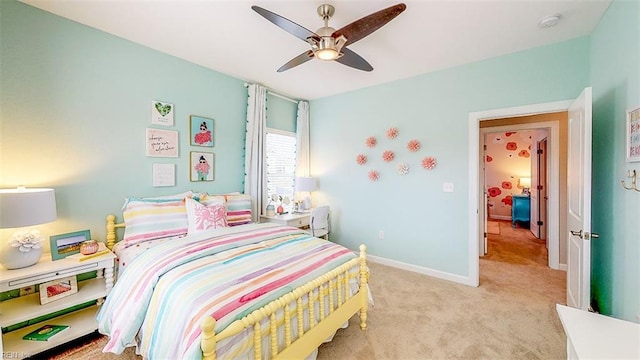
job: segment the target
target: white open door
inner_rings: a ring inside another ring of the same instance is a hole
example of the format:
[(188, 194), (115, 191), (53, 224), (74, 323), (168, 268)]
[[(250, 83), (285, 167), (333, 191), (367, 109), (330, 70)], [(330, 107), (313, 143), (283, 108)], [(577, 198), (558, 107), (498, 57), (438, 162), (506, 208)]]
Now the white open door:
[(569, 108), (568, 117), (569, 124), (568, 163), (568, 190), (567, 215), (568, 241), (567, 305), (585, 310), (590, 307), (590, 274), (591, 238), (598, 236), (591, 233), (591, 183), (592, 129), (592, 88), (586, 88)]

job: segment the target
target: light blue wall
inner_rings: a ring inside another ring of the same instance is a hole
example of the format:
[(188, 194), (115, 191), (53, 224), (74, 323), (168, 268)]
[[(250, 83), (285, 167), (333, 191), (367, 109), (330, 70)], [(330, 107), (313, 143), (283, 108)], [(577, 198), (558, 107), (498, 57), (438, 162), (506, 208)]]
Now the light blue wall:
[[(577, 97), (583, 88), (589, 85), (589, 38), (584, 38), (493, 59), (318, 100), (311, 101), (311, 174), (318, 177), (320, 190), (316, 195), (316, 201), (331, 204), (333, 215), (332, 239), (355, 249), (360, 242), (367, 244), (370, 254), (455, 275), (468, 276), (468, 246), (469, 240), (468, 203), (469, 154), (468, 139), (469, 113), (483, 110), (570, 99)], [(438, 164), (435, 170), (425, 172), (419, 161), (426, 156), (437, 157)], [(413, 137), (423, 144), (418, 153), (409, 153), (404, 146)], [(399, 160), (410, 164), (410, 172), (403, 176), (397, 174), (395, 165)], [(397, 160), (386, 164), (381, 158), (382, 150), (395, 150)], [(394, 140), (385, 139), (385, 130), (393, 125), (399, 129), (399, 137)], [(369, 169), (377, 169), (382, 174), (378, 182), (370, 182), (366, 176)], [(373, 150), (365, 147), (365, 138), (376, 135), (380, 142)], [(364, 166), (356, 165), (355, 158), (358, 153), (366, 154), (370, 161)], [(454, 193), (442, 192), (444, 182), (454, 183)], [(379, 230), (384, 230), (384, 239), (378, 239)]]
[(599, 239), (592, 241), (592, 292), (603, 313), (638, 322), (640, 313), (640, 193), (624, 190), (620, 185), (619, 180), (626, 179), (626, 171), (632, 169), (640, 173), (640, 163), (626, 163), (624, 150), (625, 144), (625, 123), (626, 109), (640, 106), (640, 21), (640, 3), (636, 1), (614, 1), (591, 36), (591, 82), (593, 86), (593, 200), (593, 229), (601, 235)]
[(297, 110), (297, 104), (291, 101), (286, 100), (268, 93), (266, 102), (267, 110), (267, 119), (266, 121), (267, 127), (292, 132), (296, 132)]
[[(0, 188), (21, 185), (55, 187), (59, 221), (40, 227), (47, 235), (89, 228), (97, 239), (104, 239), (104, 216), (111, 212), (118, 213), (125, 197), (173, 193), (191, 189), (199, 191), (220, 192), (243, 191), (244, 147), (247, 92), (241, 80), (210, 70), (17, 2), (4, 0), (0, 2), (1, 22), (0, 155)], [(165, 101), (175, 104), (175, 126), (168, 128), (179, 132), (179, 158), (149, 158), (145, 156), (145, 129), (151, 126), (151, 100)], [(215, 152), (215, 182), (189, 182), (189, 151), (207, 151)], [(189, 117), (192, 113), (214, 119), (215, 148), (193, 147), (189, 145)], [(151, 166), (155, 162), (176, 164), (176, 187), (152, 188)]]

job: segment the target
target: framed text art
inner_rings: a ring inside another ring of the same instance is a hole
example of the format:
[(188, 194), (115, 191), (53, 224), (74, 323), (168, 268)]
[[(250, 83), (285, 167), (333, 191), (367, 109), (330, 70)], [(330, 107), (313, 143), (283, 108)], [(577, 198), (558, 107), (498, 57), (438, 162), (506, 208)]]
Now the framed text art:
[(214, 146), (213, 137), (213, 119), (192, 115), (191, 114), (190, 121), (190, 130), (191, 146), (197, 146), (212, 147)]
[(146, 128), (146, 156), (151, 157), (178, 157), (178, 131), (165, 130), (152, 128)]
[(626, 128), (626, 148), (625, 146), (626, 160), (628, 162), (635, 162), (640, 161), (640, 105), (634, 108), (627, 111)]
[(156, 125), (169, 126), (174, 126), (174, 105), (169, 103), (154, 100), (151, 107), (152, 115), (151, 123)]
[(214, 181), (214, 154), (211, 152), (191, 152), (190, 161), (190, 181)]
[(83, 242), (91, 239), (90, 230), (84, 230), (75, 232), (51, 236), (50, 237), (50, 247), (52, 260), (58, 260), (74, 254), (80, 253), (80, 247)]

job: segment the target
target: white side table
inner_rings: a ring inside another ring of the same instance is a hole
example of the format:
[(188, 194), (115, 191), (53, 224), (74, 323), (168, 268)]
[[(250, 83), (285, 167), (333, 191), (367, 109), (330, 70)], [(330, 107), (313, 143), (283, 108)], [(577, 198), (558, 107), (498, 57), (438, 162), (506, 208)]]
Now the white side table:
[[(97, 278), (89, 279), (78, 283), (78, 292), (63, 298), (41, 305), (39, 294), (36, 293), (0, 302), (0, 326), (6, 327), (94, 300), (97, 300), (97, 304), (16, 330), (2, 335), (0, 350), (6, 357), (17, 358), (22, 358), (33, 355), (92, 332), (97, 329), (96, 315), (98, 308), (113, 287), (113, 276), (115, 255), (110, 252), (103, 255), (83, 261), (68, 259), (52, 261), (49, 253), (45, 253), (36, 265), (20, 269), (8, 270), (0, 266), (0, 292), (3, 292), (88, 272), (97, 271)], [(46, 324), (69, 325), (69, 328), (47, 341), (38, 341), (22, 340), (23, 336)]]
[(301, 228), (307, 228), (310, 223), (310, 212), (303, 213), (290, 213), (279, 215), (271, 216), (261, 215), (261, 222), (274, 222), (289, 226)]
[(557, 304), (556, 309), (558, 313), (567, 337), (567, 359), (640, 359), (640, 324), (586, 311)]

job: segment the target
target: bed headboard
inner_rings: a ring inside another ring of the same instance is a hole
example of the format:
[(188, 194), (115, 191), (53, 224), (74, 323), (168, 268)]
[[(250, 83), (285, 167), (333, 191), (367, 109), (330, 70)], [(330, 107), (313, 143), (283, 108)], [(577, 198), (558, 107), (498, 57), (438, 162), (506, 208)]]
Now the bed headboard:
[(117, 237), (116, 230), (118, 228), (122, 228), (126, 227), (124, 223), (116, 223), (116, 216), (111, 214), (106, 217), (107, 224), (106, 225), (107, 234), (106, 239), (107, 242), (106, 245), (112, 251), (114, 246), (117, 241)]

